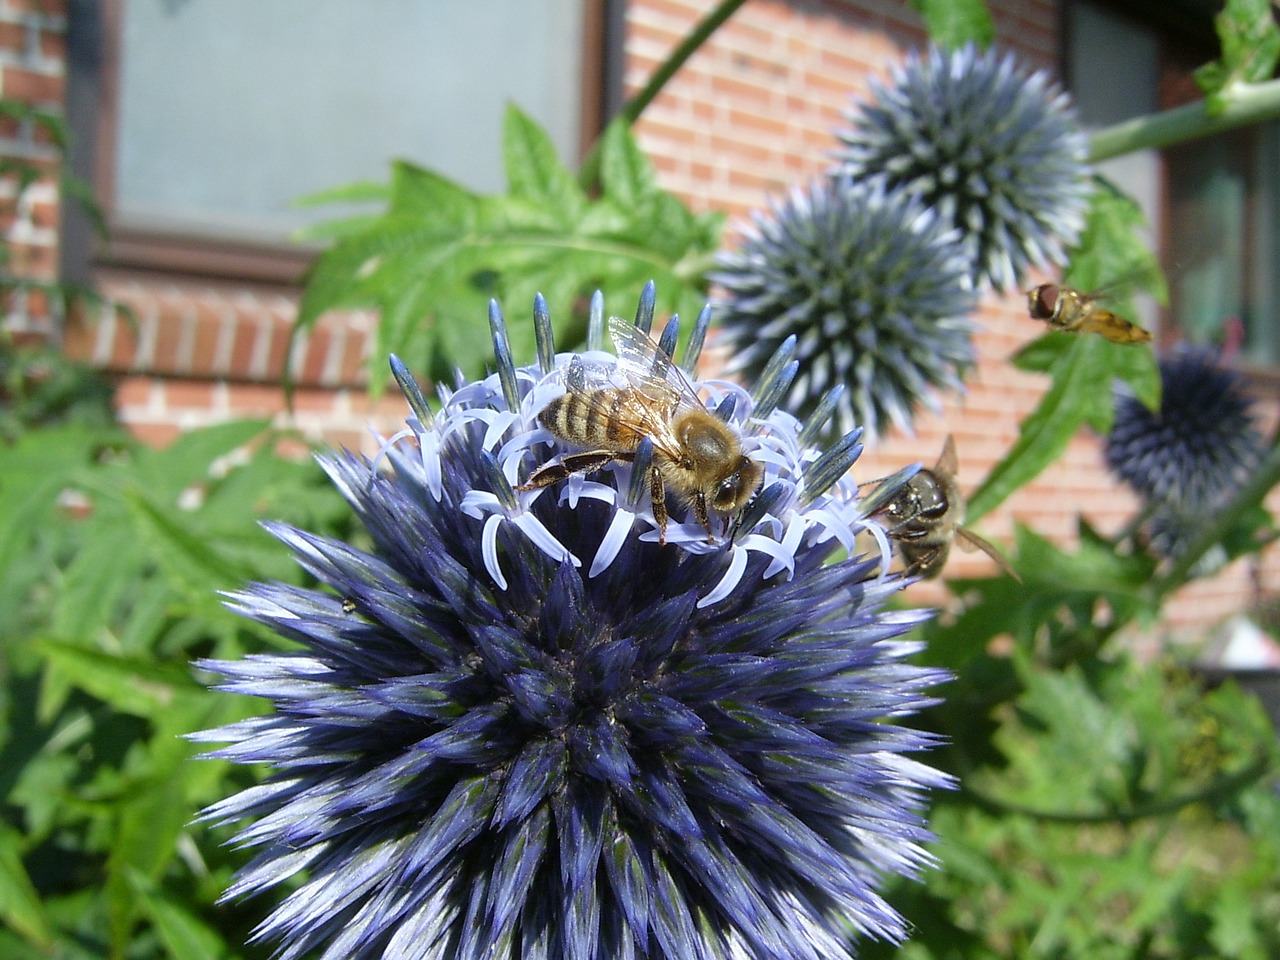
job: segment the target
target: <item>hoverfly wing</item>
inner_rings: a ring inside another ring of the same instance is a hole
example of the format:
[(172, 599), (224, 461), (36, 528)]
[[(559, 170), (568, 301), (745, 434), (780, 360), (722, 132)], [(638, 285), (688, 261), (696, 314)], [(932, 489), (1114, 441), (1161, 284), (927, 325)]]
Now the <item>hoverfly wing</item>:
[(1095, 308), (1081, 318), (1078, 329), (1085, 332), (1093, 332), (1114, 343), (1123, 344), (1149, 342), (1153, 334), (1136, 324), (1108, 310)]

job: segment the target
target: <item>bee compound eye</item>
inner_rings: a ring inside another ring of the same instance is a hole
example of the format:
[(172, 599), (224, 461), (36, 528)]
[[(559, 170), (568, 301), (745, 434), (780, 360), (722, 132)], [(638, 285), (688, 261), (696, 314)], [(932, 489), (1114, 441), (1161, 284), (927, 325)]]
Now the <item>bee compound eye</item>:
[(713, 499), (713, 504), (717, 509), (724, 510), (733, 506), (737, 501), (741, 488), (741, 477), (736, 473), (721, 481), (717, 487)]

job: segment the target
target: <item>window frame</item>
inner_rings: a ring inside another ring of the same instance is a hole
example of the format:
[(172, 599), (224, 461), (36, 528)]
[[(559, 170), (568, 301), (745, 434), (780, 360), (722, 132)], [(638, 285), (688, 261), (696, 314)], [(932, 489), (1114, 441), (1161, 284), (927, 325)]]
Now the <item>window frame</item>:
[[(105, 222), (106, 238), (99, 236), (92, 217), (77, 204), (63, 203), (60, 256), (61, 273), (68, 282), (88, 284), (99, 269), (296, 286), (319, 250), (319, 245), (277, 242), (200, 230), (168, 230), (123, 222), (116, 217), (115, 191), (119, 123), (121, 44), (125, 0), (68, 0), (67, 63), (67, 121), (74, 134), (66, 162), (70, 171), (89, 186)], [(582, 0), (582, 51), (579, 78), (579, 141), (575, 151), (580, 162), (621, 103), (623, 0)]]

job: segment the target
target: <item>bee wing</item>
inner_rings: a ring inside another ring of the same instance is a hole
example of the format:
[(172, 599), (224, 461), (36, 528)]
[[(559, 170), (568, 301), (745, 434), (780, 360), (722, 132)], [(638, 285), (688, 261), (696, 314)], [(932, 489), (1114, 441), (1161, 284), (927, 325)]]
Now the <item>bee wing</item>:
[(991, 543), (975, 533), (963, 527), (958, 527), (955, 532), (955, 538), (962, 548), (968, 552), (980, 550), (992, 559), (1002, 571), (1019, 583), (1023, 581), (1000, 551)]
[(678, 405), (690, 404), (704, 406), (688, 379), (649, 335), (627, 320), (617, 317), (609, 317), (609, 331), (619, 356), (619, 367), (633, 389), (650, 396), (657, 402), (672, 402)]
[(567, 393), (589, 398), (596, 390), (609, 390), (614, 400), (609, 406), (609, 418), (630, 432), (651, 438), (656, 451), (672, 459), (681, 457), (679, 441), (669, 426), (672, 417), (681, 400), (676, 392), (661, 382), (638, 384), (628, 371), (626, 385), (619, 384), (615, 368), (601, 364), (586, 363), (576, 356), (570, 363), (564, 378)]
[(944, 446), (933, 472), (944, 474), (954, 478), (958, 472), (958, 458), (954, 442), (953, 436), (949, 433), (944, 442)]

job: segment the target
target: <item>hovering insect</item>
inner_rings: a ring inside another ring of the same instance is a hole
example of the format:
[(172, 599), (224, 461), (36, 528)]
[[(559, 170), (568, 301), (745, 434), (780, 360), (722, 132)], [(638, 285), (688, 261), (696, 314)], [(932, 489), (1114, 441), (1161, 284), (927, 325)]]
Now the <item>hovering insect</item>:
[(958, 461), (953, 439), (949, 434), (937, 464), (931, 469), (922, 469), (909, 479), (881, 510), (891, 521), (885, 533), (896, 541), (906, 564), (905, 574), (918, 574), (930, 579), (938, 576), (944, 567), (954, 540), (964, 548), (981, 550), (993, 559), (1005, 573), (1020, 581), (1020, 577), (992, 544), (963, 526), (965, 501), (957, 486)]
[(659, 542), (665, 545), (668, 514), (665, 495), (668, 488), (692, 505), (695, 517), (707, 530), (709, 543), (713, 538), (709, 512), (734, 515), (746, 505), (761, 483), (764, 467), (744, 454), (736, 430), (706, 408), (680, 370), (645, 332), (624, 320), (611, 317), (608, 328), (618, 351), (618, 368), (627, 384), (613, 386), (606, 377), (592, 385), (586, 366), (578, 359), (572, 360), (566, 376), (567, 393), (551, 401), (539, 415), (539, 422), (560, 440), (588, 449), (537, 468), (517, 490), (541, 489), (573, 475), (597, 471), (613, 461), (633, 462), (643, 439), (651, 439), (653, 453), (649, 479), (653, 513), (659, 529)]
[(1034, 319), (1046, 322), (1053, 328), (1070, 332), (1093, 332), (1112, 342), (1123, 344), (1149, 342), (1153, 334), (1136, 324), (1100, 306), (1097, 295), (1086, 294), (1074, 288), (1045, 282), (1027, 292), (1029, 314)]

